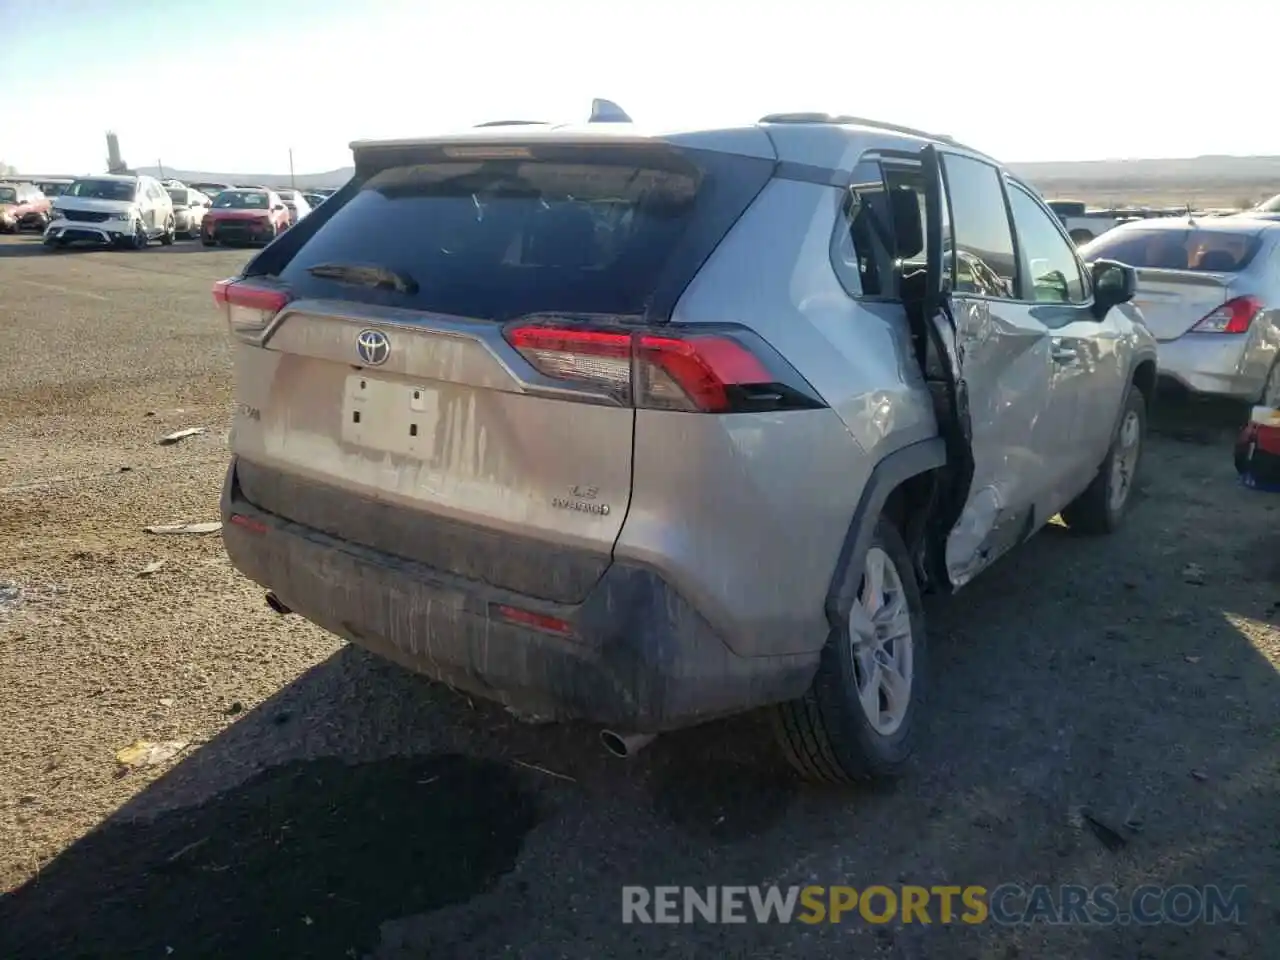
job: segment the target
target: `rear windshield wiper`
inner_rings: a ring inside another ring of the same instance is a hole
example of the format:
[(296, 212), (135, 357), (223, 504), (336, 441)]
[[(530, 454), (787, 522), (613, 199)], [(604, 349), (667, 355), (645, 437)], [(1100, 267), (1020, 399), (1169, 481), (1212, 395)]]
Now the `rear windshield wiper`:
[(308, 272), (314, 276), (349, 284), (393, 290), (400, 293), (412, 295), (418, 291), (418, 284), (410, 275), (381, 266), (373, 265), (338, 263), (321, 263), (308, 268)]

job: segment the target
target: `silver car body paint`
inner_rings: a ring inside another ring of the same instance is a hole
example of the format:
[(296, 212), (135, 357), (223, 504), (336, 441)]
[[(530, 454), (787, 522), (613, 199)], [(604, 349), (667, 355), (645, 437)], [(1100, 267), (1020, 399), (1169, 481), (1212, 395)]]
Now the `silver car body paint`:
[[(873, 472), (895, 454), (939, 435), (901, 304), (855, 300), (838, 281), (829, 253), (847, 188), (838, 182), (778, 176), (768, 182), (715, 247), (677, 301), (670, 319), (681, 324), (739, 323), (764, 338), (826, 402), (826, 408), (712, 416), (591, 401), (538, 373), (503, 337), (499, 324), (340, 300), (306, 299), (291, 302), (258, 342), (237, 342), (234, 442), (239, 488), (248, 503), (342, 541), (343, 514), (360, 512), (382, 540), (373, 546), (427, 565), (451, 592), (411, 608), (429, 621), (424, 652), (413, 639), (415, 661), (431, 672), (432, 649), (461, 616), (470, 584), (484, 584), (564, 610), (588, 601), (613, 564), (653, 572), (704, 619), (737, 658), (815, 658), (830, 633), (825, 602), (854, 517)], [(1152, 359), (1154, 343), (1131, 309), (1114, 307), (1102, 321), (1075, 304), (1067, 321), (1048, 326), (1043, 305), (959, 295), (953, 299), (971, 408), (975, 473), (967, 506), (947, 541), (946, 562), (953, 584), (962, 585), (1046, 522), (1089, 484), (1107, 453), (1120, 408), (1139, 361)], [(475, 143), (659, 143), (776, 161), (779, 168), (848, 172), (876, 151), (917, 152), (926, 146), (995, 163), (963, 147), (874, 126), (788, 123), (722, 130), (643, 134), (627, 123), (583, 128), (492, 128), (429, 142), (465, 147)], [(387, 360), (377, 368), (357, 368), (356, 337), (374, 327), (391, 341)], [(467, 654), (469, 669), (483, 676), (496, 634), (486, 626)], [(232, 553), (263, 579), (276, 570), (244, 539)], [(361, 624), (334, 625), (318, 620), (358, 638)], [(306, 614), (300, 598), (281, 595), (286, 604)]]

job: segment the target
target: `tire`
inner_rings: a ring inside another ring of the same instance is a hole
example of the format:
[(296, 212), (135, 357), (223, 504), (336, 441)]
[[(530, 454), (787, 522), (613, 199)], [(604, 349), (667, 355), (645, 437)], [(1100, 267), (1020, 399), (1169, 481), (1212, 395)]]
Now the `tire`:
[(1089, 535), (1110, 534), (1119, 528), (1127, 512), (1137, 480), (1145, 434), (1147, 412), (1145, 398), (1136, 386), (1131, 384), (1107, 454), (1090, 486), (1062, 511), (1062, 518), (1073, 532)]
[(206, 247), (212, 247), (216, 245), (216, 241), (206, 238), (202, 238), (202, 245)]
[(173, 244), (175, 239), (175, 227), (173, 217), (166, 220), (164, 231), (163, 231), (159, 238), (162, 245), (169, 246)]
[[(914, 749), (914, 732), (925, 691), (927, 651), (923, 609), (913, 564), (899, 531), (883, 516), (877, 523), (863, 566), (852, 586), (852, 610), (843, 624), (833, 630), (822, 653), (812, 687), (804, 697), (774, 708), (775, 731), (785, 756), (804, 778), (815, 782), (846, 783), (895, 777), (902, 773)], [(906, 685), (895, 710), (880, 679), (890, 673), (881, 667), (896, 663), (896, 675)], [(891, 649), (880, 648), (878, 656), (869, 643), (856, 643), (854, 634), (877, 637)], [(859, 696), (860, 687), (870, 692), (873, 685), (875, 723)], [(878, 614), (862, 621), (870, 630), (855, 631), (853, 624), (868, 612), (868, 601), (878, 607)], [(878, 567), (881, 586), (878, 598), (865, 573)], [(883, 638), (893, 628), (896, 637)]]
[(138, 221), (135, 226), (135, 231), (132, 240), (132, 247), (136, 250), (144, 250), (148, 247), (150, 240), (145, 225), (142, 221)]

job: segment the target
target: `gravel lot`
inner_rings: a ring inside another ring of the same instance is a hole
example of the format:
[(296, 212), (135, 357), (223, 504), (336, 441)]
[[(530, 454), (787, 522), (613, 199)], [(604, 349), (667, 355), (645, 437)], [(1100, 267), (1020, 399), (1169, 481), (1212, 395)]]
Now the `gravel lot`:
[[(1173, 404), (1162, 410), (1148, 448), (1142, 498), (1124, 531), (1109, 540), (1082, 540), (1053, 525), (951, 602), (932, 609), (934, 703), (923, 749), (911, 777), (891, 788), (822, 791), (797, 784), (784, 769), (759, 718), (748, 717), (662, 738), (632, 763), (610, 759), (588, 728), (531, 726), (363, 655), (294, 617), (278, 619), (226, 562), (218, 537), (153, 537), (145, 525), (215, 519), (231, 400), (228, 348), (208, 290), (246, 255), (187, 244), (146, 252), (45, 253), (32, 238), (4, 238), (0, 253), (0, 767), (0, 956), (619, 957), (1175, 958), (1264, 957), (1280, 927), (1280, 529), (1279, 498), (1245, 492), (1233, 482), (1228, 413)], [(1249, 889), (1244, 926), (1064, 927), (806, 925), (641, 927), (620, 924), (622, 884), (943, 884), (1245, 884)], [(119, 775), (114, 754), (136, 740), (189, 742), (172, 762)], [(199, 425), (209, 431), (169, 447), (156, 444), (166, 432)], [(1110, 850), (1081, 808), (1125, 841)]]

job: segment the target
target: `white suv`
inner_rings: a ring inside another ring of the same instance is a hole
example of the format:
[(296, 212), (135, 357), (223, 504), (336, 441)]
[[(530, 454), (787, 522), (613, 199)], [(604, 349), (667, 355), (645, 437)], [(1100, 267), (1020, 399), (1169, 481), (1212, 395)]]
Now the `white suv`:
[(174, 243), (175, 217), (171, 197), (157, 180), (149, 176), (99, 175), (75, 180), (56, 200), (51, 211), (51, 221), (44, 234), (44, 244), (50, 248), (60, 248), (70, 243), (84, 242), (145, 248), (154, 238), (167, 245)]

